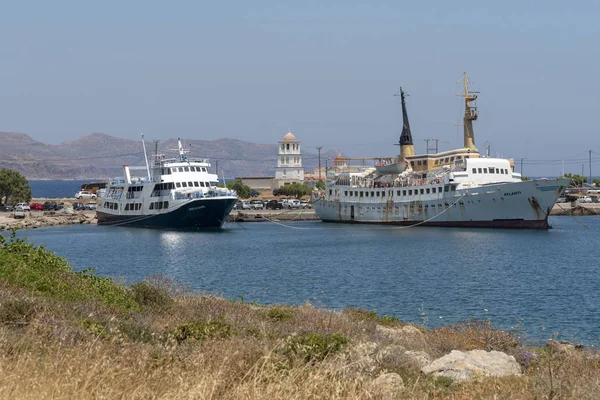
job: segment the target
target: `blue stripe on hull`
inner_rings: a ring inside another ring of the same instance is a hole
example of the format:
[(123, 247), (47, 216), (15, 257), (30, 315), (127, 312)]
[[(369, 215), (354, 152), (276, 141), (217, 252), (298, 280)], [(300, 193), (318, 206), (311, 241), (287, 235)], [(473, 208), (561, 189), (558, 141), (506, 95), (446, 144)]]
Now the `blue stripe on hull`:
[(237, 200), (233, 198), (218, 199), (212, 198), (210, 199), (204, 199), (194, 200), (172, 211), (153, 215), (117, 215), (107, 213), (97, 210), (98, 225), (172, 229), (217, 229), (221, 227), (226, 220)]

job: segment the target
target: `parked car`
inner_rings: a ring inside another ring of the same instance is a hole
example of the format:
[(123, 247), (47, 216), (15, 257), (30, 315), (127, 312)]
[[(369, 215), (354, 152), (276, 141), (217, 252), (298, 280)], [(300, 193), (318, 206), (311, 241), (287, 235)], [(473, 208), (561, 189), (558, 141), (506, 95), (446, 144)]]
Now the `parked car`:
[(265, 208), (268, 209), (274, 209), (272, 210), (279, 209), (283, 209), (283, 204), (277, 200), (270, 200), (266, 203)]
[(96, 199), (96, 195), (93, 193), (86, 191), (80, 191), (75, 194), (75, 198), (80, 199)]
[(288, 199), (284, 204), (285, 207), (289, 209), (297, 209), (301, 207), (300, 200), (296, 199)]
[(57, 210), (57, 203), (55, 202), (48, 201), (43, 203), (43, 210), (46, 211), (53, 211)]
[(592, 198), (589, 196), (583, 196), (579, 198), (579, 202), (584, 203), (592, 203)]
[(73, 202), (72, 205), (73, 210), (81, 210), (85, 209), (85, 205), (81, 202)]
[(250, 200), (250, 205), (251, 209), (256, 210), (260, 210), (264, 209), (264, 203), (260, 200), (252, 200), (251, 202)]
[(35, 211), (42, 211), (43, 209), (43, 205), (44, 204), (35, 202), (30, 204), (30, 210)]
[(5, 205), (4, 204), (0, 204), (0, 211), (4, 211), (9, 212), (14, 210), (14, 206), (9, 204)]
[(12, 214), (13, 218), (17, 219), (26, 217), (26, 212), (21, 204), (21, 203), (16, 206), (15, 206), (13, 211)]
[(96, 210), (97, 208), (97, 204), (94, 202), (88, 202), (87, 204), (86, 202), (84, 209), (87, 210)]
[(15, 206), (15, 210), (18, 207), (20, 207), (22, 211), (30, 211), (31, 209), (29, 204), (25, 202), (21, 202), (23, 203), (19, 203)]
[(236, 203), (235, 209), (240, 210), (250, 210), (251, 208), (250, 204), (248, 201), (244, 200), (241, 200)]
[(312, 208), (312, 203), (308, 200), (301, 200), (300, 202), (301, 208), (305, 209), (310, 208)]

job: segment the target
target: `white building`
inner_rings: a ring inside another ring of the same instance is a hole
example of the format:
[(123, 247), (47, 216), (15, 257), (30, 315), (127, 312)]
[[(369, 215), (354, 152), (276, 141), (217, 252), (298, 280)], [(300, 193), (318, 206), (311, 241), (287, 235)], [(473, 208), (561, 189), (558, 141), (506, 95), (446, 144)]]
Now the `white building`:
[(277, 166), (275, 170), (275, 186), (280, 187), (287, 184), (304, 181), (304, 170), (302, 166), (302, 159), (300, 143), (291, 132), (288, 132), (279, 143), (279, 148), (277, 162)]

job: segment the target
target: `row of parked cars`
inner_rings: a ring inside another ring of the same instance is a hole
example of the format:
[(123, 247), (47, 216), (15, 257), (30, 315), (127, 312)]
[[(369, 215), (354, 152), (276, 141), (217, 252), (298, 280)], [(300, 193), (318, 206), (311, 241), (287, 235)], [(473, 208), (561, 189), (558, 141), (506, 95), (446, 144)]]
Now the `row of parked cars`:
[[(12, 212), (15, 211), (57, 211), (65, 208), (65, 203), (61, 202), (47, 201), (48, 202), (40, 203), (36, 202), (30, 203), (19, 203), (15, 205), (0, 205), (0, 211)], [(95, 202), (81, 203), (83, 202), (75, 202), (71, 204), (71, 205), (74, 210), (95, 210), (97, 206)]]
[(289, 209), (312, 208), (311, 204), (309, 200), (287, 199), (273, 199), (271, 200), (253, 200), (249, 201), (245, 200), (239, 200), (234, 207), (234, 209), (239, 210), (253, 210), (274, 209), (272, 210), (281, 209)]

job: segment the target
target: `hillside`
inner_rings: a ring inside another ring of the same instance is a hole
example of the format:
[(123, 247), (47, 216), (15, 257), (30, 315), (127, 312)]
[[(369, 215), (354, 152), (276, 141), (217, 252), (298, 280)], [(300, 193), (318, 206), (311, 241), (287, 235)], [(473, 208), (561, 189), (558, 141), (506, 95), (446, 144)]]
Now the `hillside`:
[[(30, 179), (93, 179), (121, 175), (122, 164), (144, 165), (143, 149), (140, 141), (119, 138), (101, 133), (94, 133), (56, 145), (46, 144), (35, 140), (23, 133), (0, 132), (0, 168), (8, 168), (18, 171)], [(199, 140), (190, 140), (183, 138), (184, 146), (190, 150), (190, 157), (210, 158), (214, 171), (218, 160), (219, 175), (228, 178), (240, 176), (274, 176), (277, 151), (277, 144), (257, 144), (234, 139), (221, 139), (209, 141)], [(174, 156), (178, 141), (174, 138), (158, 142), (158, 151), (168, 157)], [(315, 170), (318, 162), (316, 154), (303, 151), (303, 163), (307, 172)], [(149, 155), (154, 153), (154, 142), (146, 141), (146, 148)], [(334, 152), (322, 153), (322, 160), (335, 156)]]

